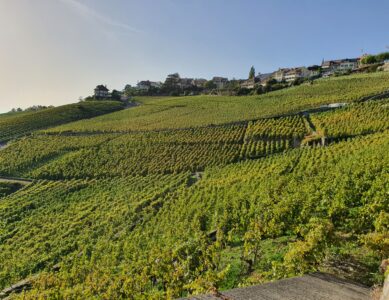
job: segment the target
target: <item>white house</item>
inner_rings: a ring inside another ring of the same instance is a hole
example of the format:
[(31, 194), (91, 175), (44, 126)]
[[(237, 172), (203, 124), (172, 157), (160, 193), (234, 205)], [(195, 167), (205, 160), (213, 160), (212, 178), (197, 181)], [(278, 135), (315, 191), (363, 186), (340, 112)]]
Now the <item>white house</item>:
[(273, 74), (274, 79), (279, 82), (283, 81), (290, 82), (296, 81), (294, 80), (302, 78), (307, 78), (311, 76), (311, 71), (304, 67), (299, 67), (295, 68), (287, 68), (281, 69), (281, 68)]
[(350, 70), (354, 70), (358, 68), (360, 59), (358, 58), (354, 58), (350, 59), (346, 58), (346, 59), (323, 61), (322, 64), (322, 69), (325, 74), (331, 74), (335, 72), (342, 72)]
[(280, 68), (280, 69), (273, 73), (273, 77), (276, 81), (280, 82), (285, 80), (285, 76), (286, 72), (287, 72), (291, 69), (285, 68)]
[(106, 86), (102, 85), (98, 85), (94, 90), (94, 94), (95, 98), (108, 98), (110, 97), (109, 90)]
[(259, 77), (258, 76), (251, 79), (243, 80), (241, 81), (240, 86), (241, 88), (254, 89), (256, 85), (260, 83), (261, 82)]

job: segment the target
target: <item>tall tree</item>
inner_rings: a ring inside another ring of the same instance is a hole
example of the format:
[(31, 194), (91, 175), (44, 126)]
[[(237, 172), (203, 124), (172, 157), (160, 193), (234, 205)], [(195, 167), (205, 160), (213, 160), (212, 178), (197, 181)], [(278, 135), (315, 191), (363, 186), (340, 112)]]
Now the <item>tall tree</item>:
[(249, 79), (253, 79), (255, 76), (255, 70), (254, 66), (252, 66), (249, 73)]

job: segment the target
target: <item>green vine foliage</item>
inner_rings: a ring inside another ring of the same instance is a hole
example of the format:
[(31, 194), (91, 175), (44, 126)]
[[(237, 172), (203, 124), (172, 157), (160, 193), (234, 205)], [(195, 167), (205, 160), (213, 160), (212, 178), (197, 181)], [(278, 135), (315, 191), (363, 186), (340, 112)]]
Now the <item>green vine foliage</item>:
[[(0, 129), (2, 140), (35, 130), (31, 135), (13, 140), (0, 153), (0, 290), (28, 277), (32, 283), (31, 289), (12, 295), (12, 299), (171, 299), (259, 283), (316, 271), (333, 272), (368, 285), (379, 283), (382, 278), (378, 270), (381, 259), (389, 257), (389, 142), (387, 100), (354, 102), (362, 98), (389, 89), (387, 73), (378, 73), (319, 80), (314, 83), (257, 96), (243, 97), (195, 97), (142, 100), (144, 105), (52, 128), (65, 120), (39, 119), (36, 126), (30, 128), (27, 122), (5, 121), (8, 117), (0, 116), (0, 125), (15, 126), (15, 136)], [(334, 102), (348, 102), (347, 107), (328, 112), (311, 114), (309, 120), (304, 113), (280, 117), (271, 116), (303, 110)], [(329, 142), (324, 146), (299, 146), (302, 138), (324, 134)], [(32, 179), (31, 184), (15, 187), (5, 177), (26, 177)]]
[(299, 112), (303, 110), (311, 109), (327, 104), (343, 102), (350, 103), (371, 95), (388, 91), (389, 74), (385, 72), (370, 74), (363, 74), (316, 80), (313, 85), (306, 84), (261, 95), (236, 97), (226, 96), (204, 96), (178, 97), (152, 100), (140, 106), (87, 120), (83, 120), (46, 130), (52, 132), (72, 131), (77, 132), (106, 132), (172, 129), (205, 126), (270, 117)]
[[(256, 160), (251, 160), (207, 169), (200, 180), (194, 184), (189, 184), (190, 173), (141, 175), (102, 179), (39, 180), (27, 187), (0, 200), (0, 260), (2, 267), (0, 273), (0, 285), (4, 287), (31, 274), (38, 274), (33, 289), (20, 296), (27, 298), (44, 297), (85, 298), (92, 297), (145, 299), (172, 298), (218, 289), (232, 270), (231, 262), (223, 263), (222, 252), (242, 247), (242, 262), (249, 260), (255, 272), (260, 272), (262, 280), (278, 278), (317, 270), (328, 256), (340, 255), (336, 249), (343, 249), (341, 253), (363, 263), (366, 253), (378, 260), (385, 252), (388, 200), (384, 196), (389, 185), (388, 134), (383, 132), (321, 148), (297, 149)], [(266, 243), (286, 237), (289, 242), (283, 246), (283, 256), (269, 256)], [(349, 251), (349, 242), (362, 252)], [(216, 239), (209, 233), (217, 230)], [(60, 271), (53, 271), (53, 267), (58, 264)]]
[(123, 104), (116, 101), (86, 101), (81, 103), (72, 104), (30, 112), (22, 112), (0, 115), (0, 142), (7, 141), (30, 133), (36, 130), (55, 126), (74, 121), (93, 117), (123, 109)]

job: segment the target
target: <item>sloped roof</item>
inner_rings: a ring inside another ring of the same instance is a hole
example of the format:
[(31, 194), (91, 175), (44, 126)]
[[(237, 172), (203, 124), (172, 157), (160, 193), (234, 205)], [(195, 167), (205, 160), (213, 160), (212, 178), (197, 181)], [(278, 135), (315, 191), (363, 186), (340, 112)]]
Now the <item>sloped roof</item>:
[(95, 90), (102, 91), (109, 91), (109, 90), (106, 86), (102, 85), (98, 85), (95, 89)]

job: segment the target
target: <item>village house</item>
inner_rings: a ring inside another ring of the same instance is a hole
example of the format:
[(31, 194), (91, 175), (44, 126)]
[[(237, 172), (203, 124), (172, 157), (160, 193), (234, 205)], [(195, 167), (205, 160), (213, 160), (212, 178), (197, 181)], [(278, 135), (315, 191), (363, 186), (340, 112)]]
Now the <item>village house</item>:
[(321, 66), (322, 68), (324, 77), (325, 77), (332, 74), (336, 72), (340, 72), (351, 71), (357, 69), (359, 66), (360, 59), (358, 58), (354, 58), (350, 59), (346, 58), (346, 59), (323, 61)]
[(204, 88), (207, 81), (208, 80), (201, 78), (197, 78), (199, 79), (194, 79), (192, 83), (195, 86), (200, 88)]
[(168, 75), (165, 81), (165, 86), (168, 86), (172, 88), (187, 89), (194, 88), (192, 87), (204, 88), (207, 81), (206, 79), (200, 78), (196, 79), (192, 78), (181, 78), (179, 74), (178, 73), (174, 73)]
[(311, 71), (304, 67), (299, 67), (295, 68), (287, 68), (281, 69), (281, 67), (278, 71), (274, 72), (273, 77), (276, 81), (280, 82), (284, 81), (288, 82), (292, 82), (298, 79), (311, 77)]
[(285, 80), (285, 76), (286, 72), (287, 72), (291, 69), (284, 68), (280, 68), (280, 69), (276, 71), (273, 73), (273, 77), (276, 81), (280, 82)]
[(241, 84), (240, 82), (240, 87), (243, 88), (250, 89), (254, 89), (255, 86), (260, 83), (260, 79), (258, 77), (254, 77), (254, 78), (246, 80), (242, 80)]
[(193, 83), (194, 79), (192, 78), (180, 78), (180, 80), (178, 82), (178, 86), (182, 89), (184, 89), (189, 88), (193, 86)]
[(177, 73), (172, 73), (174, 74), (169, 74), (166, 79), (164, 84), (167, 86), (174, 87), (178, 87), (180, 80), (180, 75)]
[(292, 82), (300, 78), (303, 78), (307, 76), (302, 69), (303, 68), (295, 68), (291, 69), (286, 72), (285, 73), (284, 77), (286, 82)]
[(108, 98), (110, 97), (109, 90), (105, 85), (98, 85), (94, 90), (94, 97), (97, 99), (101, 99)]
[(261, 74), (261, 73), (256, 76), (256, 77), (258, 81), (261, 86), (266, 86), (269, 82), (269, 81), (273, 80), (273, 73), (267, 73)]
[(356, 58), (352, 59), (349, 59), (343, 60), (340, 62), (339, 69), (340, 71), (351, 70), (357, 69), (359, 67), (359, 63), (360, 59)]
[(161, 82), (155, 82), (147, 80), (145, 81), (141, 81), (137, 83), (137, 89), (140, 90), (147, 91), (152, 87), (156, 88), (160, 88), (162, 84)]
[(228, 78), (220, 77), (213, 77), (212, 80), (214, 84), (215, 84), (217, 89), (222, 89), (226, 86), (228, 82)]
[(314, 65), (307, 67), (308, 72), (309, 70), (309, 77), (315, 77), (320, 76), (321, 72), (321, 66), (317, 65)]

